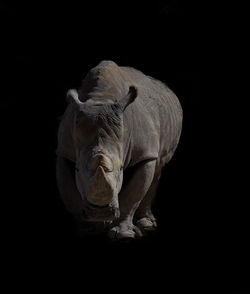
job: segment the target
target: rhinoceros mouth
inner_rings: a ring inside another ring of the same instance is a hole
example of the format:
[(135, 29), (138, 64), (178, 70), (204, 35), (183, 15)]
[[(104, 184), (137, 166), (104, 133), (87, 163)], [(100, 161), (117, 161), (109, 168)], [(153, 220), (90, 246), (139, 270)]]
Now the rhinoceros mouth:
[(90, 203), (86, 200), (85, 202), (84, 200), (83, 215), (83, 216), (85, 220), (90, 222), (107, 221), (112, 221), (120, 217), (120, 211), (118, 207), (112, 203), (104, 206), (98, 206), (91, 203)]
[(109, 204), (101, 206), (93, 204), (93, 203), (88, 202), (88, 206), (93, 208), (94, 210), (94, 208), (98, 209), (102, 209), (110, 207), (109, 206)]

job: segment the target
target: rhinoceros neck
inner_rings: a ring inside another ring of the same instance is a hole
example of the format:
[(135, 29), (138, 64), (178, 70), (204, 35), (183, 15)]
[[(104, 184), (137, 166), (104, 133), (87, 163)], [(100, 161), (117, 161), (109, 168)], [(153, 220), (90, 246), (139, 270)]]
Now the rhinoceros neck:
[(115, 97), (112, 97), (103, 95), (103, 93), (98, 93), (99, 92), (95, 93), (91, 93), (89, 98), (85, 100), (85, 103), (91, 105), (100, 105), (114, 103), (116, 101)]
[(132, 140), (131, 142), (132, 134), (132, 128), (126, 116), (124, 116), (123, 125), (123, 138), (122, 142), (123, 158), (123, 165), (125, 169), (129, 164), (131, 160), (131, 146)]
[(81, 90), (79, 89), (80, 96), (80, 100), (84, 102), (87, 101), (90, 103), (110, 103), (115, 102), (121, 99), (126, 94), (131, 83), (128, 74), (117, 65), (113, 62), (102, 62), (94, 68), (90, 70), (85, 78), (82, 82)]

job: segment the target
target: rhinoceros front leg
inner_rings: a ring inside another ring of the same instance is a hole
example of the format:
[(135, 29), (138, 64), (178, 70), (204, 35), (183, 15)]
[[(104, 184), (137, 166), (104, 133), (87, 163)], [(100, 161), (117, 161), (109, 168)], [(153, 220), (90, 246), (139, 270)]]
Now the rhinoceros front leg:
[(152, 183), (146, 195), (141, 202), (136, 212), (135, 219), (136, 217), (136, 225), (141, 229), (144, 231), (150, 230), (154, 230), (157, 226), (157, 223), (151, 209), (152, 202), (157, 192), (157, 190), (161, 173), (161, 169), (158, 169), (155, 173)]
[(142, 234), (139, 228), (136, 227), (133, 223), (133, 218), (136, 210), (147, 193), (148, 190), (151, 185), (154, 176), (156, 160), (152, 161), (147, 161), (140, 163), (129, 181), (126, 186), (122, 188), (119, 196), (120, 218), (113, 225), (108, 235), (112, 238), (119, 238), (117, 239), (126, 238), (134, 238), (137, 234), (137, 236), (141, 236)]
[(75, 181), (74, 172), (75, 174), (75, 164), (72, 162), (62, 157), (58, 156), (56, 164), (56, 168), (57, 182), (58, 187), (61, 198), (66, 208), (74, 217), (79, 218), (81, 217), (83, 208), (82, 206), (82, 202), (80, 194), (76, 186)]
[(67, 210), (74, 218), (76, 231), (79, 236), (82, 236), (86, 234), (98, 232), (103, 232), (106, 225), (102, 222), (86, 222), (82, 215), (83, 207), (81, 196), (77, 188), (75, 180), (75, 163), (59, 156), (57, 157), (56, 168), (57, 182), (60, 196), (64, 205)]

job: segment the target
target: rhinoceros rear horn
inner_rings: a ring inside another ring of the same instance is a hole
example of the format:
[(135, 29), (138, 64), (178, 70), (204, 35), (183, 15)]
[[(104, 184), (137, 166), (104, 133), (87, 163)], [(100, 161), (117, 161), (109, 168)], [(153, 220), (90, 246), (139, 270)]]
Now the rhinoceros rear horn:
[(122, 111), (124, 111), (129, 104), (130, 104), (136, 99), (138, 92), (137, 88), (134, 86), (130, 86), (127, 95), (122, 98), (118, 103)]
[(68, 91), (66, 95), (66, 101), (69, 103), (74, 103), (79, 104), (83, 103), (79, 100), (77, 91), (75, 89), (72, 89), (68, 90)]

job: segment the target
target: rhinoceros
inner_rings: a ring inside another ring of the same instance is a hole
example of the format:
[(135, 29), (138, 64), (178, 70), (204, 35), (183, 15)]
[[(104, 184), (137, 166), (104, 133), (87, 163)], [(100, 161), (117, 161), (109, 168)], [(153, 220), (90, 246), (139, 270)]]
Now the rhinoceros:
[(108, 224), (107, 234), (112, 238), (132, 238), (143, 236), (144, 232), (155, 229), (157, 225), (156, 220), (151, 210), (151, 203), (156, 193), (162, 169), (171, 159), (179, 142), (182, 126), (182, 109), (177, 97), (170, 88), (160, 81), (144, 74), (140, 71), (131, 67), (119, 66), (114, 61), (102, 61), (88, 72), (78, 90), (72, 89), (68, 91), (66, 97), (68, 104), (58, 129), (57, 164), (56, 170), (58, 187), (64, 205), (73, 216), (88, 222)]

